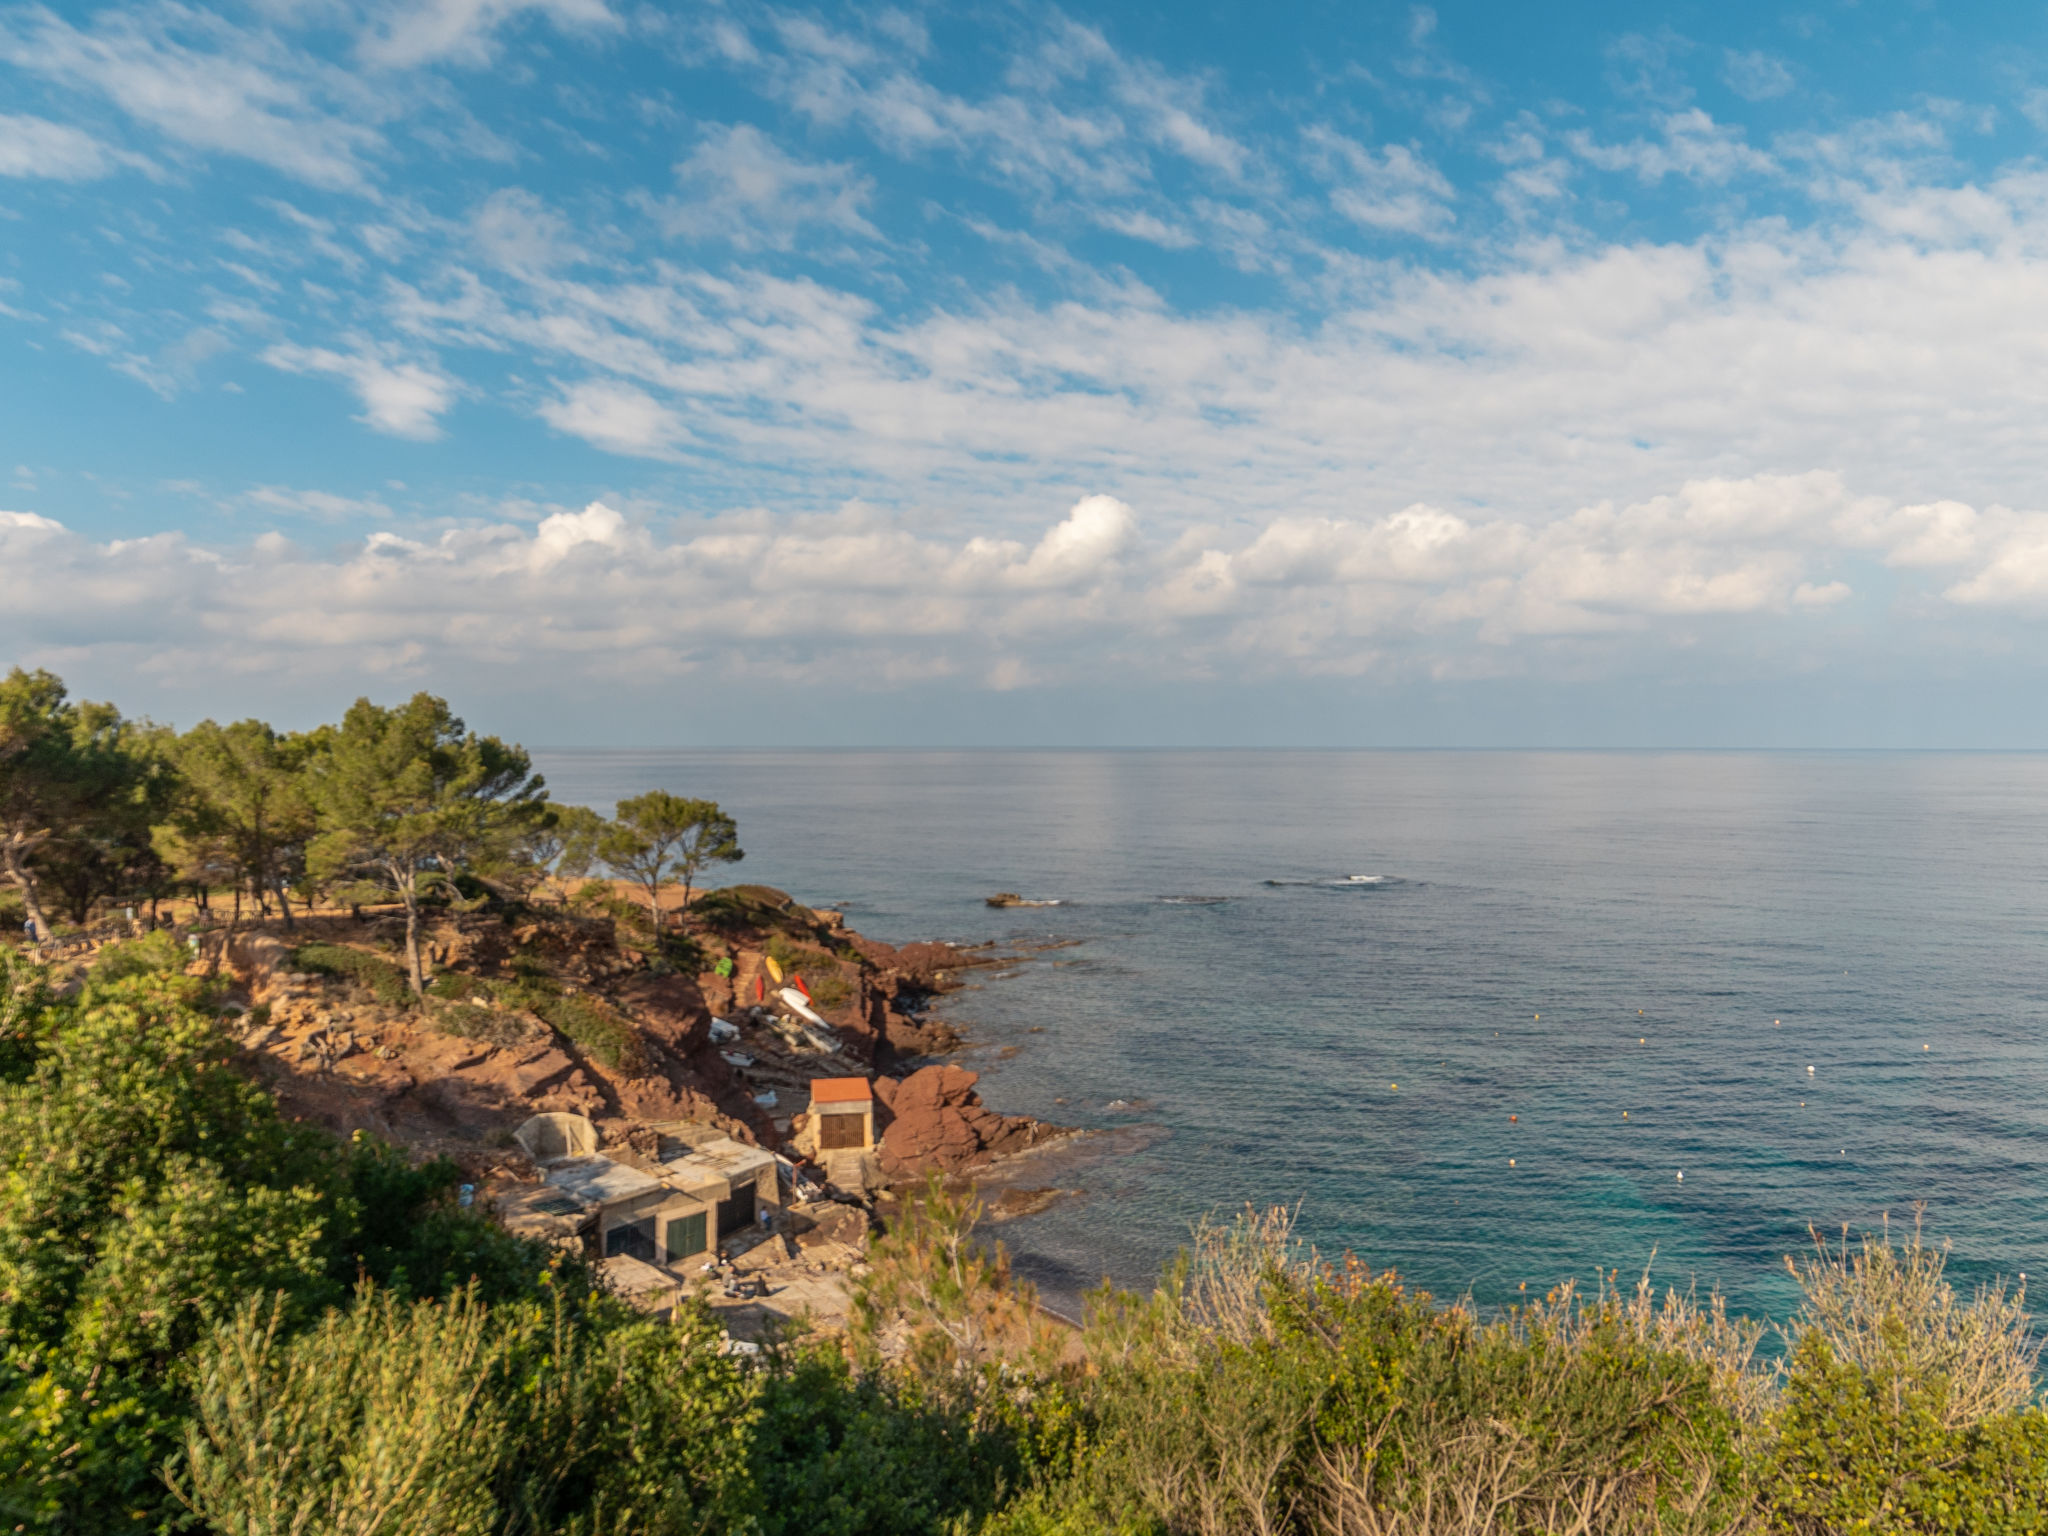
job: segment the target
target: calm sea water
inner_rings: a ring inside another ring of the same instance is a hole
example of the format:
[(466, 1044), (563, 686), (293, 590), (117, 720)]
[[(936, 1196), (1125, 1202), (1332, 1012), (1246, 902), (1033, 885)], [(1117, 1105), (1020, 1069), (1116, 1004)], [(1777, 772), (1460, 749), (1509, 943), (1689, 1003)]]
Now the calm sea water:
[[(1102, 1278), (1148, 1283), (1203, 1212), (1299, 1201), (1302, 1231), (1326, 1251), (1349, 1249), (1436, 1292), (1494, 1304), (1603, 1266), (1720, 1288), (1743, 1310), (1782, 1316), (1792, 1304), (1782, 1256), (1805, 1245), (1807, 1228), (1908, 1220), (1917, 1201), (1965, 1276), (2048, 1269), (2048, 756), (1838, 754), (545, 752), (536, 755), (558, 797), (600, 805), (652, 786), (716, 798), (739, 819), (748, 859), (734, 874), (844, 905), (854, 926), (886, 940), (1070, 942), (950, 1000), (992, 1106), (1083, 1127), (1132, 1128), (1113, 1156), (1063, 1177), (1084, 1194), (1001, 1234), (1055, 1297)], [(989, 910), (981, 898), (1001, 889), (1062, 901), (1053, 909)]]

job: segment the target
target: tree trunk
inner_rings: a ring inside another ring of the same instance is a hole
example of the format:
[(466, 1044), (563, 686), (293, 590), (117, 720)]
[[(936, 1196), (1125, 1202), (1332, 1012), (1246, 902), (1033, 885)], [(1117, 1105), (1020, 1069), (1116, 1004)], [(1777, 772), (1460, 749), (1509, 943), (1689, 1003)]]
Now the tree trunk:
[(400, 881), (400, 889), (406, 909), (406, 944), (411, 986), (416, 996), (424, 996), (425, 985), (419, 946), (419, 923), (418, 894), (416, 885), (410, 877)]
[(11, 836), (0, 848), (4, 852), (6, 873), (10, 879), (22, 892), (26, 913), (33, 926), (33, 933), (38, 943), (47, 942), (51, 936), (47, 920), (38, 899), (33, 878), (21, 861), (17, 843)]

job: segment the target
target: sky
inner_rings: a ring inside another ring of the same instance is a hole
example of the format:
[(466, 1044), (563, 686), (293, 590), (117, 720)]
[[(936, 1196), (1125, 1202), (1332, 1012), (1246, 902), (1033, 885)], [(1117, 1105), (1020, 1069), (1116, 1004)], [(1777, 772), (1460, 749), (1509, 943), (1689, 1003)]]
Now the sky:
[(781, 6), (582, 0), (242, 0), (239, 4), (0, 5), (0, 663), (50, 667), (80, 692), (173, 723), (256, 714), (295, 727), (425, 688), (528, 745), (2048, 747), (2048, 18), (2035, 7), (1862, 3)]

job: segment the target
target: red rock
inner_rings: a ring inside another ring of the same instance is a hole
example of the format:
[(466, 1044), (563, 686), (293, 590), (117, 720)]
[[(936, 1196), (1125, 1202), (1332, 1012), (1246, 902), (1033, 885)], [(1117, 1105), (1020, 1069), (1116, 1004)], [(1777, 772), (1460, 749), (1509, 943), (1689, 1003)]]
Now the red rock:
[(875, 1090), (887, 1123), (881, 1139), (880, 1154), (885, 1171), (896, 1176), (935, 1168), (950, 1173), (985, 1163), (1000, 1151), (1016, 1150), (1036, 1140), (1037, 1126), (1027, 1118), (1000, 1116), (982, 1105), (975, 1090), (979, 1075), (969, 1070), (944, 1064), (925, 1067), (904, 1080), (876, 1079)]
[(659, 1041), (682, 1055), (707, 1044), (710, 1012), (696, 980), (674, 975), (636, 977), (618, 989), (613, 998), (647, 1037)]
[(419, 1039), (408, 1053), (408, 1060), (422, 1079), (450, 1075), (476, 1067), (488, 1059), (493, 1049), (485, 1044), (449, 1035), (428, 1034)]
[(485, 1080), (500, 1083), (514, 1096), (526, 1097), (568, 1076), (574, 1069), (574, 1063), (560, 1051), (551, 1047), (529, 1048), (501, 1064), (493, 1063), (494, 1069)]

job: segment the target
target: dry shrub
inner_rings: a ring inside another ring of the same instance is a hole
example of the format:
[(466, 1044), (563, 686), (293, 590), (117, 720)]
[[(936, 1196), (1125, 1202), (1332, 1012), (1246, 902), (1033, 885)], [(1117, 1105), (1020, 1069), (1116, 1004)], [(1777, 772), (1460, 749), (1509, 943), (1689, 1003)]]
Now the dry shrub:
[(1846, 1229), (1836, 1249), (1814, 1232), (1814, 1253), (1802, 1262), (1785, 1261), (1804, 1292), (1804, 1306), (1784, 1333), (1793, 1348), (1809, 1333), (1824, 1337), (1835, 1358), (1858, 1369), (1889, 1396), (1895, 1412), (1908, 1392), (1936, 1387), (1942, 1396), (1942, 1427), (1955, 1430), (2024, 1406), (2032, 1397), (2041, 1343), (2033, 1338), (2023, 1287), (2009, 1288), (2002, 1279), (1978, 1287), (1965, 1302), (1944, 1275), (1949, 1249), (1928, 1247), (1922, 1239), (1922, 1213), (1917, 1210), (1911, 1237), (1895, 1244), (1887, 1220), (1881, 1234), (1866, 1234), (1857, 1250), (1850, 1250)]
[(1600, 1276), (1591, 1301), (1585, 1300), (1576, 1282), (1565, 1282), (1523, 1313), (1530, 1326), (1568, 1343), (1577, 1343), (1594, 1330), (1609, 1329), (1647, 1350), (1681, 1356), (1709, 1369), (1715, 1400), (1734, 1415), (1747, 1433), (1762, 1428), (1775, 1404), (1775, 1370), (1759, 1365), (1754, 1354), (1766, 1330), (1763, 1322), (1728, 1315), (1724, 1297), (1713, 1291), (1702, 1304), (1695, 1290), (1668, 1288), (1660, 1299), (1650, 1281), (1650, 1264), (1626, 1294), (1617, 1288), (1618, 1270)]

